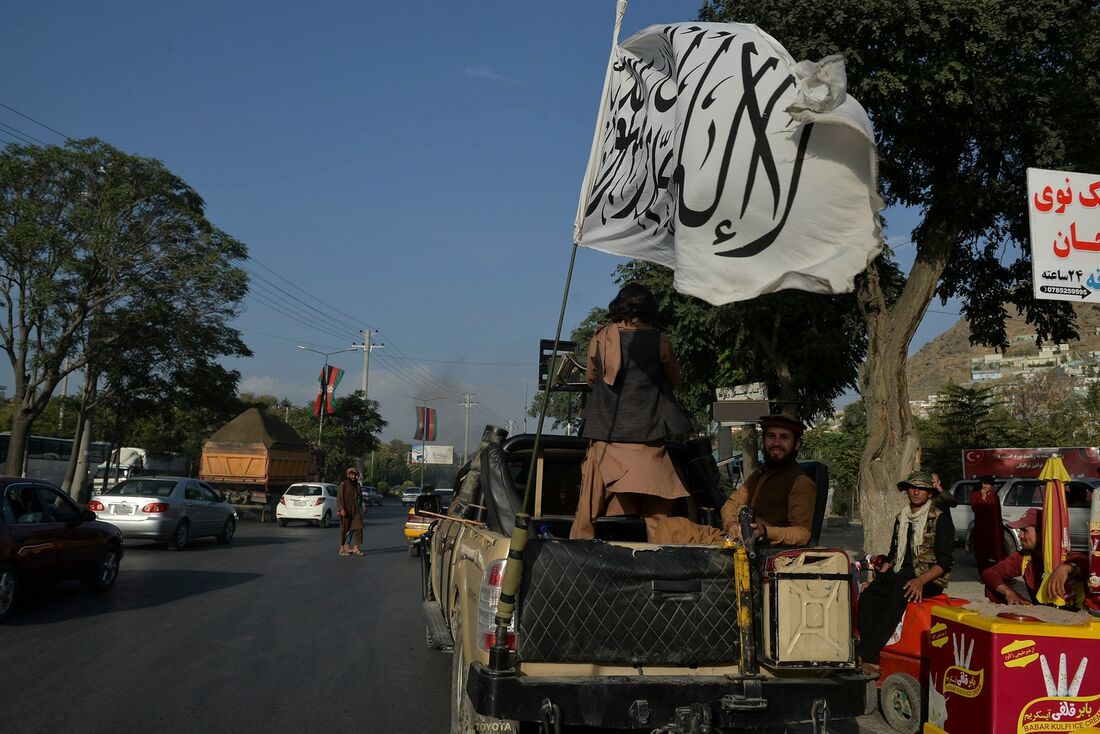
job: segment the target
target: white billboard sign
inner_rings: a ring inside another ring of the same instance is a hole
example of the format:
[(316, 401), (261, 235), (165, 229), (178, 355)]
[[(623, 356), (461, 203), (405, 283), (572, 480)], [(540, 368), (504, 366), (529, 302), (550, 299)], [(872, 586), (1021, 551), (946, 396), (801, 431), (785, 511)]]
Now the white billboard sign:
[(1036, 298), (1100, 303), (1100, 174), (1089, 174), (1029, 168), (1027, 174), (1028, 206), (1032, 253), (1034, 294)]
[[(449, 465), (454, 463), (454, 446), (430, 445), (425, 446), (413, 446), (410, 453), (410, 463), (417, 464), (423, 463)], [(426, 454), (426, 462), (423, 460)]]

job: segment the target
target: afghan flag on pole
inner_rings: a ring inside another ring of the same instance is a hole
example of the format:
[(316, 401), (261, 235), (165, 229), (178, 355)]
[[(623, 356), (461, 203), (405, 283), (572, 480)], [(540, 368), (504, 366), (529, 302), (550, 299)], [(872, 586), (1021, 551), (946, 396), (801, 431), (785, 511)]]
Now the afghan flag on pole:
[(417, 427), (414, 439), (422, 441), (432, 441), (436, 440), (436, 432), (437, 428), (436, 419), (436, 410), (425, 406), (417, 406)]
[(345, 371), (327, 364), (320, 374), (318, 381), (319, 385), (314, 406), (314, 417), (320, 417), (323, 405), (326, 414), (331, 415), (335, 413), (334, 392), (342, 378)]

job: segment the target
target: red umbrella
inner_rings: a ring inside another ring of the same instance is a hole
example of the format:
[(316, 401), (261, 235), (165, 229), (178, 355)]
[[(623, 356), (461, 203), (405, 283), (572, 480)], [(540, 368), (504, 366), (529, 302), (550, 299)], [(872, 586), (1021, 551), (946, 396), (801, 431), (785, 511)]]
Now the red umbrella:
[(1066, 603), (1064, 599), (1054, 597), (1050, 594), (1047, 586), (1050, 574), (1063, 562), (1070, 550), (1068, 508), (1063, 483), (1070, 478), (1059, 455), (1054, 453), (1047, 461), (1040, 474), (1040, 478), (1047, 480), (1043, 503), (1042, 534), (1043, 569), (1044, 581), (1037, 595), (1039, 602), (1063, 607)]

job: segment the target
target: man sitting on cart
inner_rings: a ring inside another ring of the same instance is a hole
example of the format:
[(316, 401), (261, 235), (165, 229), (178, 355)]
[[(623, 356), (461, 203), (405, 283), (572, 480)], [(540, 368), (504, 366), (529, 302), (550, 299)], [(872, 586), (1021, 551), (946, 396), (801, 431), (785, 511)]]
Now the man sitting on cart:
[(938, 491), (931, 476), (917, 470), (896, 486), (907, 493), (908, 505), (896, 516), (891, 546), (885, 562), (878, 567), (875, 579), (864, 589), (859, 598), (858, 621), (860, 635), (857, 650), (864, 672), (877, 676), (880, 652), (903, 617), (908, 602), (919, 602), (923, 597), (939, 595), (946, 588), (954, 561), (952, 555), (954, 527), (949, 513), (930, 501)]
[[(1039, 539), (1042, 516), (1038, 508), (1030, 508), (1016, 521), (1007, 523), (1007, 527), (1018, 530), (1022, 550), (1014, 552), (996, 564), (983, 571), (981, 575), (987, 598), (996, 603), (1006, 603), (1012, 605), (1030, 605), (1039, 603), (1039, 592), (1044, 582), (1043, 571), (1044, 566)], [(1070, 552), (1062, 564), (1058, 565), (1050, 575), (1047, 590), (1051, 599), (1058, 598), (1067, 599), (1072, 606), (1081, 606), (1084, 593), (1084, 579), (1088, 578), (1087, 559), (1082, 553)], [(1014, 589), (1008, 582), (1017, 577), (1021, 577), (1027, 592), (1026, 597)]]

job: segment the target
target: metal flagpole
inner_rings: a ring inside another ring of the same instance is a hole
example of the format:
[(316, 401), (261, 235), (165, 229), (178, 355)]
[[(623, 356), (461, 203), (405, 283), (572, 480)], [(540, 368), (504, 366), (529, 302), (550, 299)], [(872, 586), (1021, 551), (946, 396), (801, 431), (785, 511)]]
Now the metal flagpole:
[[(523, 553), (529, 538), (530, 515), (532, 507), (535, 472), (528, 470), (522, 508), (516, 515), (505, 567), (505, 572), (495, 618), (495, 640), (489, 652), (489, 669), (498, 672), (509, 670), (511, 660), (506, 640), (515, 609), (516, 599), (523, 573)], [(605, 115), (621, 25), (627, 6), (627, 0), (617, 0), (612, 45), (606, 72), (588, 166), (582, 186), (574, 228), (574, 236), (553, 345), (552, 360), (557, 355), (578, 247), (581, 238), (585, 211), (596, 172)], [(551, 373), (544, 390), (532, 450), (532, 466), (537, 460), (553, 378)]]

